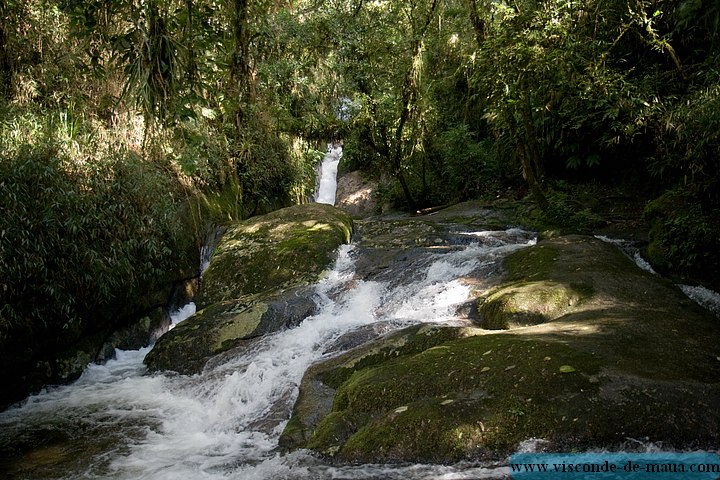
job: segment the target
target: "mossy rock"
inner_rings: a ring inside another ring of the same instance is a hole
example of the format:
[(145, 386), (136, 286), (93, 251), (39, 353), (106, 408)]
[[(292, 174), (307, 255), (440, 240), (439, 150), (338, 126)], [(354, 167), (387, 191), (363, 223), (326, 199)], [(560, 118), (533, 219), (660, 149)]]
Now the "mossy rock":
[(497, 290), (531, 288), (539, 298), (551, 297), (560, 286), (580, 301), (549, 314), (544, 323), (500, 331), (448, 327), (430, 335), (419, 327), (397, 333), (311, 367), (303, 380), (293, 414), (280, 441), (285, 448), (309, 448), (343, 462), (452, 462), (463, 459), (502, 459), (516, 450), (523, 439), (540, 438), (549, 441), (548, 448), (563, 451), (622, 448), (629, 438), (640, 438), (672, 448), (709, 448), (720, 443), (720, 412), (713, 408), (720, 400), (720, 324), (668, 282), (640, 269), (614, 247), (591, 237), (570, 236), (550, 239), (510, 255), (505, 262), (505, 284)]
[(414, 326), (390, 333), (375, 341), (367, 343), (353, 350), (310, 367), (303, 378), (299, 396), (295, 404), (292, 417), (280, 439), (280, 445), (286, 449), (304, 446), (320, 420), (331, 412), (335, 390), (350, 378), (355, 371), (380, 364), (387, 360), (403, 355), (416, 354), (443, 342), (453, 339), (474, 334), (478, 330), (473, 328), (449, 328), (438, 325), (429, 324)]
[(581, 293), (569, 286), (554, 282), (535, 282), (531, 283), (517, 284), (504, 287), (482, 300), (478, 307), (481, 327), (488, 329), (506, 329), (542, 323), (559, 317), (566, 311), (579, 303), (583, 297)]
[(239, 346), (253, 338), (285, 328), (294, 327), (318, 310), (311, 289), (303, 286), (277, 294), (269, 294), (244, 297), (240, 299), (215, 304), (198, 312), (162, 336), (144, 360), (150, 371), (169, 370), (184, 374), (199, 373), (210, 358)]
[(285, 288), (315, 282), (332, 261), (338, 246), (351, 240), (352, 218), (333, 206), (321, 204), (306, 204), (286, 208), (229, 226), (216, 248), (208, 268), (203, 277), (196, 301), (199, 309), (212, 304), (270, 290), (275, 291)]

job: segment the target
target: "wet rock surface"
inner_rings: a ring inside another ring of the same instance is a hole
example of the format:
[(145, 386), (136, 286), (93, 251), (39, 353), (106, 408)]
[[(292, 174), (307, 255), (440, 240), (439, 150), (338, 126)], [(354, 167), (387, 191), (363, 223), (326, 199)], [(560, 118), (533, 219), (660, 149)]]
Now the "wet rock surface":
[[(449, 462), (461, 459), (500, 459), (516, 450), (522, 441), (532, 438), (544, 439), (549, 448), (559, 451), (580, 451), (597, 448), (626, 448), (628, 439), (638, 439), (668, 448), (691, 449), (717, 446), (720, 442), (720, 413), (712, 407), (720, 402), (720, 327), (713, 316), (695, 304), (670, 282), (640, 269), (615, 247), (589, 236), (572, 235), (553, 238), (513, 253), (488, 271), (477, 271), (464, 280), (476, 285), (474, 301), (465, 306), (468, 326), (414, 326), (372, 339), (378, 332), (360, 332), (358, 336), (372, 340), (311, 367), (305, 374), (293, 414), (279, 442), (284, 449), (309, 448), (341, 462)], [(424, 252), (440, 248), (454, 248), (448, 234), (490, 227), (503, 218), (484, 215), (479, 209), (463, 206), (438, 213), (435, 218), (393, 219), (377, 226), (372, 218), (360, 222), (356, 271), (361, 278), (390, 279), (424, 261)], [(340, 345), (339, 351), (356, 344), (355, 340)]]
[(292, 328), (317, 311), (312, 289), (307, 287), (299, 287), (276, 294), (269, 294), (244, 297), (240, 299), (217, 303), (202, 310), (163, 336), (156, 344), (144, 360), (150, 371), (168, 370), (184, 374), (193, 374), (201, 372), (208, 360), (217, 355), (238, 347), (254, 338), (286, 328)]
[(220, 240), (202, 280), (196, 302), (199, 309), (198, 313), (166, 334), (159, 340), (144, 360), (150, 371), (168, 370), (186, 374), (199, 373), (210, 358), (238, 347), (250, 339), (285, 328), (292, 327), (317, 311), (312, 288), (307, 285), (317, 281), (333, 260), (338, 246), (350, 240), (352, 221), (348, 215), (329, 205), (309, 204), (286, 208), (230, 226)]

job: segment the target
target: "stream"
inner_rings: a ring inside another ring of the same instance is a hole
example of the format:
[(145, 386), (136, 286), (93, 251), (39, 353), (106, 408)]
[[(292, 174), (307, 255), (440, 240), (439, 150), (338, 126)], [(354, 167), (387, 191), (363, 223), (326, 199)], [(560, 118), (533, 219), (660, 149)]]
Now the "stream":
[[(304, 451), (285, 455), (278, 453), (277, 440), (288, 419), (303, 373), (312, 363), (337, 353), (328, 353), (341, 335), (374, 322), (383, 322), (392, 329), (420, 322), (459, 322), (455, 312), (466, 299), (471, 289), (461, 278), (491, 270), (506, 253), (534, 243), (534, 235), (518, 229), (472, 234), (473, 242), (437, 251), (428, 249), (414, 260), (414, 273), (401, 282), (359, 280), (355, 273), (356, 246), (341, 246), (334, 269), (314, 288), (321, 312), (294, 328), (260, 338), (246, 353), (217, 362), (198, 375), (148, 374), (141, 360), (150, 349), (116, 352), (116, 358), (103, 365), (89, 365), (81, 378), (71, 385), (52, 387), (1, 413), (0, 471), (5, 470), (5, 478), (60, 479), (90, 478), (137, 479), (213, 479), (448, 478), (503, 478), (507, 467), (488, 465), (367, 465), (343, 467), (328, 465)], [(195, 312), (192, 303), (172, 316), (176, 323)]]
[[(334, 267), (314, 289), (320, 312), (297, 327), (260, 338), (247, 352), (211, 362), (200, 375), (149, 374), (142, 361), (150, 347), (134, 351), (116, 351), (115, 358), (102, 365), (91, 364), (77, 381), (69, 385), (50, 387), (0, 414), (0, 472), (8, 479), (300, 479), (408, 479), (504, 478), (509, 467), (483, 464), (433, 465), (374, 465), (338, 466), (328, 464), (304, 451), (282, 454), (278, 451), (278, 438), (288, 420), (305, 370), (313, 363), (341, 352), (336, 343), (344, 334), (380, 321), (384, 332), (421, 322), (460, 323), (455, 311), (465, 302), (472, 287), (462, 280), (466, 275), (481, 276), (496, 269), (500, 259), (513, 250), (535, 243), (534, 234), (517, 229), (482, 232), (454, 231), (455, 237), (463, 240), (443, 249), (423, 249), (413, 256), (411, 271), (404, 265), (398, 274), (372, 280), (359, 279), (354, 268), (359, 252), (355, 244), (340, 247)], [(334, 204), (335, 177), (342, 148), (330, 148), (324, 160), (317, 201)], [(172, 314), (174, 325), (196, 312), (193, 303)]]

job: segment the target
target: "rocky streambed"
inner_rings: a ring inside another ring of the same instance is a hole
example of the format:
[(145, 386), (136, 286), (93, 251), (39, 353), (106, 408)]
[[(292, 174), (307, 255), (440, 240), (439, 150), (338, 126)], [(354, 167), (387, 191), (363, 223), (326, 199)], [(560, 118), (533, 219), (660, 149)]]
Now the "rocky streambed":
[[(720, 414), (713, 406), (720, 405), (720, 326), (717, 319), (695, 304), (669, 282), (639, 268), (617, 248), (590, 236), (569, 235), (547, 239), (512, 253), (460, 278), (470, 289), (470, 297), (459, 306), (454, 322), (416, 324), (399, 329), (375, 324), (343, 337), (334, 355), (311, 366), (304, 376), (291, 418), (279, 441), (284, 450), (307, 448), (342, 462), (448, 462), (463, 459), (502, 459), (529, 438), (541, 438), (550, 449), (562, 451), (622, 447), (637, 440), (680, 449), (718, 446)], [(370, 218), (355, 221), (355, 279), (399, 285), (416, 275), (429, 256), (480, 240), (489, 231), (508, 229), (504, 217), (491, 210), (461, 204), (431, 215)], [(242, 320), (238, 336), (246, 339), (270, 331), (257, 318), (287, 316), (288, 323), (275, 322), (276, 328), (288, 328), (312, 314), (312, 305), (299, 300), (297, 286), (260, 300), (251, 298), (250, 321)], [(186, 331), (202, 325), (206, 316), (238, 311), (237, 300), (207, 308), (184, 326)], [(190, 336), (201, 343), (208, 329), (199, 329)], [(157, 345), (156, 352), (172, 342), (170, 337)], [(225, 337), (226, 348), (238, 343)], [(152, 352), (149, 365), (159, 354)], [(274, 257), (279, 266), (287, 263)]]
[(334, 478), (339, 471), (351, 478), (406, 478), (405, 464), (423, 464), (418, 478), (434, 478), (432, 463), (461, 478), (500, 478), (508, 456), (531, 441), (535, 448), (559, 452), (646, 448), (681, 449), (716, 449), (720, 443), (720, 330), (717, 318), (691, 301), (673, 284), (636, 266), (615, 246), (590, 236), (564, 235), (535, 241), (535, 234), (516, 227), (498, 211), (466, 203), (423, 216), (393, 215), (356, 219), (329, 205), (299, 205), (227, 227), (199, 287), (198, 312), (161, 337), (150, 352), (119, 353), (114, 365), (91, 367), (76, 384), (49, 390), (0, 415), (0, 468), (8, 478)]
[(466, 326), (410, 327), (313, 366), (303, 380), (293, 416), (280, 441), (287, 448), (307, 447), (348, 462), (415, 461), (449, 462), (469, 458), (499, 459), (517, 450), (522, 441), (537, 437), (550, 452), (626, 448), (649, 442), (671, 449), (705, 448), (717, 445), (720, 415), (713, 406), (720, 404), (720, 368), (718, 322), (686, 298), (676, 287), (638, 268), (615, 248), (591, 237), (571, 236), (547, 240), (509, 255), (504, 261), (502, 277), (491, 289), (478, 291)]

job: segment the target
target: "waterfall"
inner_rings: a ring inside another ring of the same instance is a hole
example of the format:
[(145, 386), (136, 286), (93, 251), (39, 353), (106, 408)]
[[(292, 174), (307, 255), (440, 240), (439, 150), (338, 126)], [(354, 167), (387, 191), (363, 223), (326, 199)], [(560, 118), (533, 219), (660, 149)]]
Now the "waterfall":
[(320, 166), (318, 177), (319, 179), (317, 191), (315, 198), (315, 203), (322, 203), (334, 205), (335, 201), (337, 182), (337, 173), (339, 161), (342, 156), (342, 146), (338, 144), (328, 144), (328, 153), (326, 153)]
[[(471, 288), (461, 277), (484, 275), (508, 252), (533, 243), (532, 234), (515, 229), (474, 235), (472, 243), (447, 249), (423, 252), (424, 258), (414, 264), (417, 270), (402, 282), (359, 280), (354, 265), (359, 251), (352, 245), (340, 247), (334, 269), (314, 287), (320, 311), (297, 327), (260, 338), (244, 353), (226, 358), (197, 375), (148, 374), (142, 362), (148, 348), (130, 352), (118, 351), (115, 359), (103, 365), (89, 365), (79, 380), (70, 385), (53, 387), (0, 414), (0, 470), (6, 470), (5, 478), (174, 479), (185, 478), (240, 479), (423, 478), (497, 478), (507, 473), (507, 468), (490, 465), (365, 465), (340, 467), (326, 464), (304, 451), (281, 456), (277, 451), (278, 438), (288, 420), (304, 371), (313, 363), (332, 355), (330, 347), (343, 334), (376, 321), (390, 321), (396, 328), (417, 322), (458, 322), (455, 311), (467, 298)], [(174, 323), (194, 312), (194, 305), (174, 317)]]

